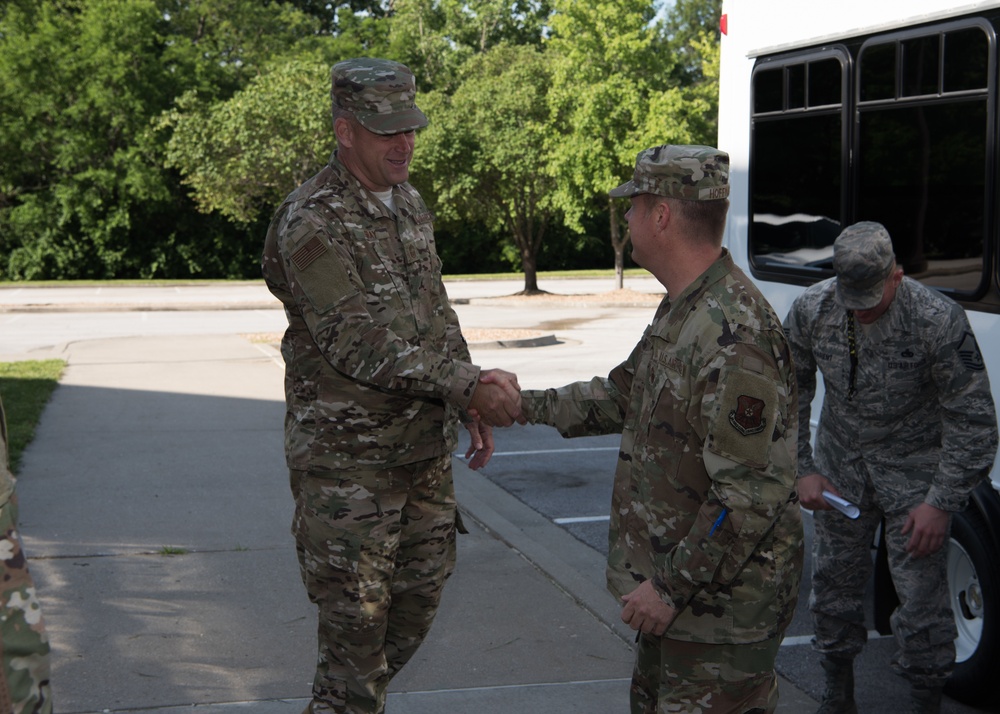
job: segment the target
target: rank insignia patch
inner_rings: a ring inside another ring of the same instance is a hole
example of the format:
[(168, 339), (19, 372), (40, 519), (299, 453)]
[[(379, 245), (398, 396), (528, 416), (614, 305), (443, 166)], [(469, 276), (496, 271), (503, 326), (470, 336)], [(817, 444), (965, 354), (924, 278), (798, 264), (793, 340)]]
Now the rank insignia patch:
[(973, 371), (983, 371), (985, 368), (984, 360), (975, 338), (971, 333), (965, 332), (961, 343), (958, 348), (960, 359), (967, 368)]
[(766, 420), (763, 416), (765, 402), (757, 398), (744, 395), (740, 395), (737, 400), (737, 407), (729, 415), (729, 420), (732, 426), (745, 437), (762, 432), (766, 424)]

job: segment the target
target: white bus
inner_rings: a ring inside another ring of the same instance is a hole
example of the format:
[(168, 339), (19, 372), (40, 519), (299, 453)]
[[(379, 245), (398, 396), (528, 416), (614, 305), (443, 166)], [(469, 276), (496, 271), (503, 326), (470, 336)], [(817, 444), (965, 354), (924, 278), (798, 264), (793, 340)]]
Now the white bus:
[[(861, 220), (876, 220), (887, 226), (905, 273), (958, 300), (967, 310), (987, 363), (996, 403), (1000, 404), (1000, 80), (998, 53), (1000, 2), (969, 2), (961, 0), (842, 0), (820, 4), (795, 0), (723, 0), (718, 146), (731, 154), (732, 192), (726, 243), (739, 264), (753, 277), (782, 318), (803, 287), (832, 275), (832, 241), (843, 227)], [(949, 579), (958, 630), (956, 671), (947, 689), (950, 695), (971, 704), (995, 703), (1000, 687), (995, 680), (1000, 653), (1000, 468), (995, 464), (990, 481), (976, 491), (967, 511), (954, 519), (949, 557)], [(875, 572), (875, 627), (885, 634), (896, 596), (883, 563)]]

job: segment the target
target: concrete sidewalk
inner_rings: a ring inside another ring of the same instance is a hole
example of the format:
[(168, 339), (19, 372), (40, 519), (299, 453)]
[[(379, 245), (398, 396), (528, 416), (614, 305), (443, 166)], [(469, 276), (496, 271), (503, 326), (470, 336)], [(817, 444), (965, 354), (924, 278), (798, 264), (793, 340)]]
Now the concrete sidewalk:
[[(69, 353), (69, 367), (24, 458), (20, 486), (23, 532), (54, 645), (54, 687), (59, 712), (179, 711), (198, 704), (206, 712), (300, 712), (308, 692), (314, 656), (315, 611), (303, 595), (288, 526), (292, 512), (281, 454), (281, 372), (271, 351), (238, 337), (195, 337), (179, 339), (119, 339), (74, 343)], [(397, 714), (425, 712), (610, 712), (625, 702), (632, 650), (626, 640), (602, 621), (615, 606), (597, 581), (602, 571), (600, 556), (542, 518), (520, 511), (511, 497), (456, 461), (456, 479), (472, 533), (460, 540), (460, 565), (450, 584), (430, 641), (394, 683), (391, 710)], [(572, 595), (516, 548), (527, 538), (538, 541), (527, 545), (571, 577), (587, 572)]]
[[(53, 642), (53, 685), (59, 714), (114, 712), (296, 714), (305, 706), (314, 658), (315, 610), (307, 601), (299, 578), (289, 526), (292, 505), (284, 475), (281, 426), (283, 411), (280, 358), (271, 348), (234, 336), (122, 338), (76, 342), (66, 348), (69, 366), (23, 459), (19, 486), (22, 531)], [(618, 606), (603, 588), (604, 557), (456, 460), (458, 498), (471, 533), (459, 540), (459, 563), (428, 641), (391, 687), (390, 714), (456, 713), (597, 714), (626, 711), (633, 636), (617, 619)], [(813, 712), (816, 703), (783, 681), (781, 713)]]

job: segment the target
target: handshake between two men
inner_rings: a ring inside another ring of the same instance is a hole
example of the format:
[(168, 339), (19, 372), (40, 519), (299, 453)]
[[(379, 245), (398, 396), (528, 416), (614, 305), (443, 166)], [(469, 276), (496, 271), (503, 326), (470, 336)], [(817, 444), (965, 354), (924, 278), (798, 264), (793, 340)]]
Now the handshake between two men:
[(515, 423), (526, 424), (528, 420), (522, 415), (520, 388), (515, 374), (499, 369), (483, 370), (480, 376), (480, 380), (469, 404), (467, 411), (471, 420), (465, 425), (471, 435), (471, 444), (465, 456), (469, 461), (469, 467), (475, 471), (487, 464), (494, 450), (492, 427), (507, 427)]

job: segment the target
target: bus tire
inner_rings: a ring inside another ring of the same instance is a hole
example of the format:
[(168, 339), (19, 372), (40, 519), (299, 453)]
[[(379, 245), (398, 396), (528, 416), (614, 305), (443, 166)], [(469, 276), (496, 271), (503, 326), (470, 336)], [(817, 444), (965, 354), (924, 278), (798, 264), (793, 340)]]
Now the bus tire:
[(954, 671), (946, 685), (945, 692), (954, 699), (970, 705), (980, 705), (1000, 702), (996, 680), (997, 664), (1000, 654), (1000, 556), (992, 542), (988, 528), (981, 514), (972, 507), (953, 517), (948, 557), (948, 572), (949, 592), (958, 631), (956, 639), (956, 663)]

